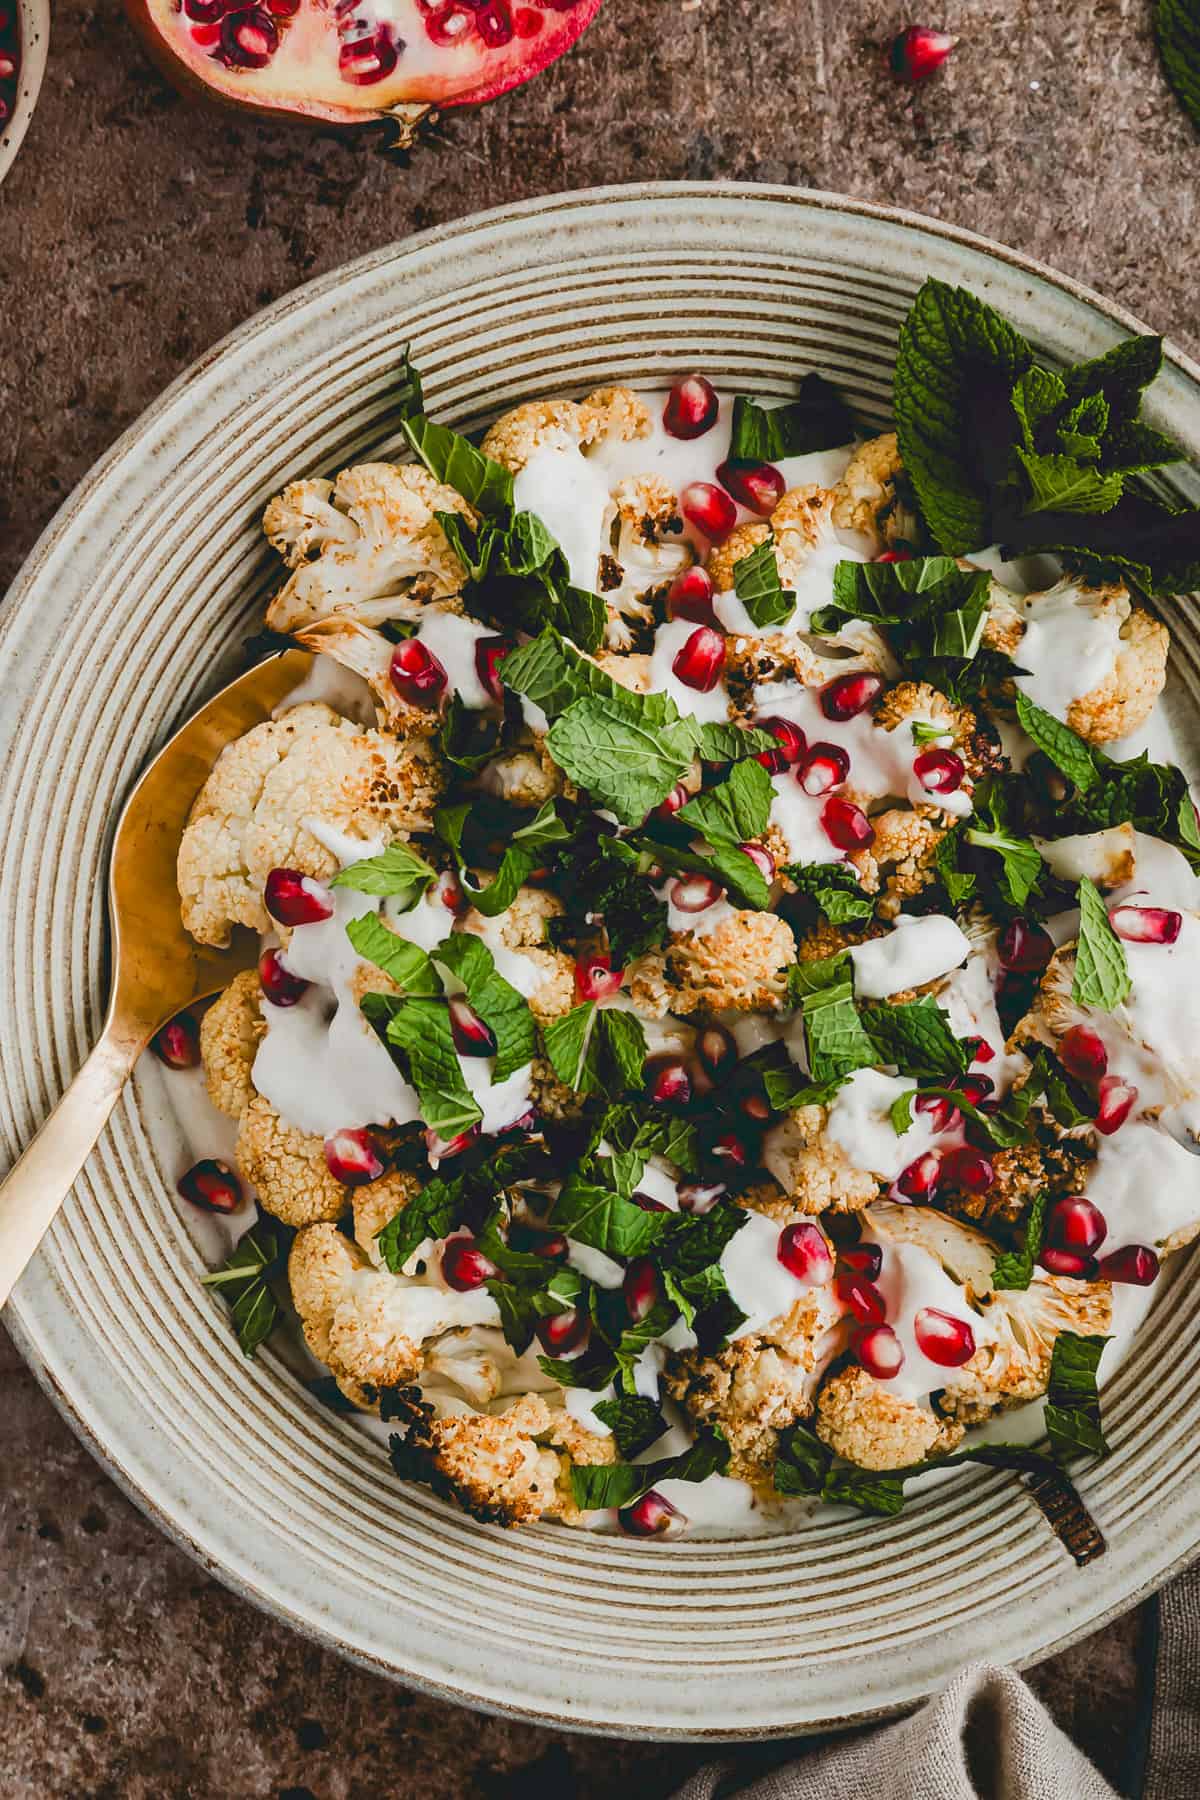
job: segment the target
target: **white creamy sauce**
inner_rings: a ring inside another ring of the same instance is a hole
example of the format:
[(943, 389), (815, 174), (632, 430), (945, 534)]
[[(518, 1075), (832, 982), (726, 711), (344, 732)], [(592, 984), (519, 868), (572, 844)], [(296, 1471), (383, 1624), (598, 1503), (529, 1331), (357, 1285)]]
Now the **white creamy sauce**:
[(495, 704), (480, 679), (475, 660), (477, 643), (496, 635), (494, 631), (470, 618), (430, 606), (423, 611), (416, 637), (439, 660), (446, 672), (449, 692), (457, 695), (463, 705), (472, 710), (481, 710)]
[(374, 727), (377, 721), (377, 711), (372, 691), (365, 680), (324, 653), (315, 654), (310, 671), (274, 711), (272, 717), (277, 719), (301, 704), (319, 702), (328, 705), (333, 711), (365, 727)]
[(684, 645), (699, 628), (694, 621), (679, 619), (667, 621), (656, 629), (651, 657), (650, 691), (669, 695), (682, 715), (693, 717), (703, 722), (727, 722), (731, 705), (723, 679), (708, 692), (703, 692), (680, 681), (673, 671), (673, 665)]
[(1200, 1046), (1195, 1027), (1196, 994), (1200, 992), (1200, 916), (1186, 911), (1179, 936), (1173, 945), (1125, 942), (1124, 947), (1132, 986), (1127, 998), (1110, 1012), (1093, 1012), (1088, 1019), (1107, 1047), (1109, 1072), (1124, 1077), (1138, 1086), (1138, 1110), (1163, 1106), (1162, 1123), (1177, 1137), (1200, 1136)]
[(970, 942), (954, 919), (936, 913), (919, 917), (899, 915), (892, 930), (885, 936), (851, 947), (849, 953), (854, 969), (855, 993), (862, 998), (883, 998), (932, 981), (963, 963), (970, 953)]
[(505, 918), (503, 914), (491, 917), (475, 913), (472, 924), (463, 927), (481, 938), (491, 952), (497, 973), (527, 999), (535, 992), (545, 979), (545, 972), (533, 958), (504, 944), (503, 933)]
[(1120, 644), (1119, 623), (1111, 609), (1102, 613), (1082, 599), (1078, 590), (1070, 581), (1062, 581), (1045, 593), (1032, 596), (1025, 606), (1027, 626), (1015, 653), (1015, 660), (1027, 673), (1015, 679), (1034, 702), (1064, 721), (1071, 705), (1109, 677), (1115, 666)]
[(1200, 881), (1184, 854), (1175, 846), (1135, 830), (1133, 837), (1135, 866), (1132, 880), (1116, 889), (1108, 898), (1110, 906), (1128, 900), (1135, 904), (1153, 904), (1175, 910), (1200, 911)]
[(1027, 1065), (1027, 1060), (1021, 1051), (1010, 1053), (1005, 1049), (1005, 1033), (999, 1017), (996, 999), (996, 983), (999, 971), (993, 944), (973, 949), (964, 967), (955, 970), (937, 994), (938, 1004), (948, 1015), (952, 1030), (957, 1038), (981, 1037), (994, 1053), (983, 1065), (999, 1092), (1003, 1092)]
[[(774, 1320), (787, 1313), (798, 1299), (815, 1293), (828, 1296), (830, 1289), (816, 1289), (798, 1280), (780, 1261), (778, 1252), (782, 1228), (779, 1223), (762, 1214), (751, 1211), (746, 1213), (746, 1222), (727, 1243), (720, 1259), (720, 1266), (733, 1303), (747, 1316), (732, 1336), (738, 1338), (760, 1332)], [(832, 1322), (834, 1310), (830, 1301)]]
[(829, 535), (810, 548), (798, 573), (788, 570), (785, 584), (795, 595), (795, 605), (787, 619), (768, 625), (756, 625), (736, 591), (727, 591), (714, 597), (713, 611), (728, 632), (739, 638), (771, 637), (782, 633), (807, 631), (814, 612), (832, 602), (834, 570), (841, 561), (866, 562), (871, 560), (872, 548), (862, 535), (852, 531), (831, 530)]
[(514, 481), (515, 508), (535, 513), (559, 543), (567, 559), (572, 583), (592, 593), (597, 590), (599, 559), (605, 548), (604, 525), (610, 502), (610, 483), (596, 458), (587, 458), (573, 445), (538, 449)]
[[(1124, 823), (1104, 830), (1054, 839), (1032, 838), (1033, 842), (1046, 865), (1057, 878), (1068, 883), (1076, 883), (1085, 877), (1101, 888), (1111, 888), (1130, 883), (1134, 872), (1136, 834), (1130, 824)], [(1185, 867), (1187, 861), (1176, 851)]]
[(653, 1158), (645, 1166), (635, 1188), (638, 1192), (665, 1205), (670, 1211), (679, 1212), (678, 1182), (665, 1163), (662, 1158)]
[(688, 933), (697, 938), (708, 936), (733, 915), (736, 909), (729, 900), (721, 896), (698, 912), (678, 908), (672, 897), (676, 880), (689, 880), (686, 875), (682, 877), (671, 877), (661, 886), (653, 890), (658, 898), (666, 902), (668, 911), (667, 928), (670, 933)]
[(656, 1491), (687, 1518), (693, 1526), (708, 1530), (714, 1534), (743, 1532), (755, 1526), (759, 1514), (753, 1491), (746, 1482), (714, 1473), (698, 1483), (667, 1479), (658, 1484)]
[(826, 796), (814, 797), (806, 793), (798, 781), (796, 768), (787, 768), (772, 777), (773, 796), (769, 820), (781, 833), (786, 843), (789, 859), (800, 864), (822, 864), (843, 861), (846, 853), (833, 844), (821, 824), (821, 813)]
[(599, 1250), (572, 1239), (568, 1239), (569, 1250), (567, 1259), (570, 1266), (600, 1287), (611, 1289), (619, 1288), (623, 1284), (624, 1274), (623, 1265)]
[(911, 1127), (898, 1135), (890, 1118), (890, 1108), (902, 1094), (912, 1092), (916, 1084), (912, 1077), (893, 1076), (868, 1068), (855, 1071), (839, 1089), (830, 1109), (824, 1135), (839, 1147), (854, 1166), (891, 1182), (916, 1158), (937, 1141), (926, 1114), (914, 1112)]
[(963, 1380), (959, 1370), (936, 1363), (926, 1356), (916, 1338), (915, 1319), (918, 1312), (928, 1307), (970, 1325), (977, 1347), (995, 1340), (995, 1330), (968, 1305), (964, 1291), (947, 1275), (939, 1260), (922, 1246), (882, 1240), (883, 1263), (876, 1284), (885, 1301), (887, 1322), (895, 1333), (904, 1353), (904, 1363), (896, 1376), (879, 1383), (886, 1390), (913, 1401)]
[(1159, 1249), (1174, 1233), (1200, 1219), (1200, 1159), (1159, 1126), (1134, 1117), (1109, 1137), (1100, 1137), (1096, 1164), (1086, 1187), (1087, 1196), (1103, 1213), (1108, 1229), (1100, 1254), (1136, 1243)]

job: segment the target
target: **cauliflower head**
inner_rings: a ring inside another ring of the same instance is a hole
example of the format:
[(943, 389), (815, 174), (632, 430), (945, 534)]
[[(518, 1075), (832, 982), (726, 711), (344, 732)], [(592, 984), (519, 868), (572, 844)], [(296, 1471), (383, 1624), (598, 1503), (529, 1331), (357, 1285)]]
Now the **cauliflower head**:
[(670, 1012), (680, 1015), (729, 1011), (777, 1011), (785, 1001), (787, 967), (795, 961), (796, 947), (791, 927), (777, 914), (735, 910), (705, 936), (688, 932), (672, 933), (665, 949), (648, 953), (631, 964), (628, 977), (630, 996), (637, 1010), (657, 1019)]
[(683, 524), (675, 491), (658, 476), (625, 477), (612, 491), (614, 514), (610, 526), (611, 553), (601, 558), (601, 586), (607, 609), (606, 641), (612, 649), (628, 650), (634, 642), (633, 625), (651, 623), (655, 614), (646, 596), (670, 582), (694, 561), (692, 547), (682, 535)]
[(272, 867), (289, 867), (320, 880), (336, 873), (337, 861), (304, 823), (313, 818), (365, 842), (430, 829), (442, 778), (428, 746), (362, 730), (321, 703), (308, 703), (257, 726), (223, 750), (193, 806), (178, 852), (177, 873), (184, 927), (201, 943), (225, 947), (234, 924), (265, 932), (271, 924), (262, 899), (266, 878)]
[(1069, 576), (1044, 592), (1017, 597), (994, 588), (986, 634), (990, 642), (1021, 661), (1021, 646), (1032, 632), (1051, 640), (1065, 617), (1072, 617), (1101, 642), (1112, 639), (1113, 665), (1089, 690), (1072, 700), (1066, 710), (1066, 723), (1088, 742), (1102, 744), (1128, 737), (1147, 721), (1165, 684), (1169, 636), (1165, 627), (1132, 602), (1127, 588), (1120, 582), (1091, 587)]
[(836, 1454), (866, 1470), (882, 1471), (904, 1468), (953, 1450), (965, 1435), (962, 1423), (937, 1416), (928, 1406), (888, 1390), (859, 1365), (848, 1365), (835, 1372), (823, 1385), (817, 1398), (815, 1431), (820, 1439)]
[(900, 543), (911, 544), (919, 540), (920, 526), (915, 512), (905, 495), (902, 463), (895, 432), (887, 432), (859, 444), (835, 489), (834, 522), (839, 529), (853, 531), (874, 542), (877, 550)]
[(545, 449), (586, 449), (607, 439), (624, 442), (649, 436), (652, 418), (644, 402), (628, 388), (615, 387), (597, 390), (578, 403), (563, 398), (525, 402), (500, 417), (487, 432), (481, 450), (514, 474), (519, 473), (538, 451)]
[(290, 1226), (302, 1227), (318, 1221), (333, 1222), (343, 1217), (351, 1204), (351, 1190), (335, 1179), (326, 1162), (323, 1139), (303, 1132), (283, 1119), (267, 1099), (255, 1092), (242, 1112), (236, 1150), (238, 1165), (257, 1195), (263, 1208)]
[(824, 1135), (829, 1108), (815, 1105), (794, 1108), (766, 1134), (762, 1152), (763, 1165), (785, 1191), (801, 1214), (815, 1215), (828, 1211), (856, 1213), (876, 1199), (883, 1185), (873, 1173), (856, 1166), (838, 1144)]
[(453, 1500), (478, 1521), (512, 1527), (565, 1513), (569, 1507), (569, 1459), (545, 1440), (554, 1428), (554, 1414), (541, 1394), (527, 1394), (497, 1414), (453, 1413), (439, 1419), (416, 1387), (392, 1395), (393, 1412), (404, 1429), (403, 1436), (392, 1439), (393, 1463), (404, 1478), (426, 1484), (441, 1498)]
[(210, 1099), (220, 1111), (238, 1120), (256, 1095), (251, 1076), (257, 1049), (266, 1031), (261, 1012), (261, 987), (256, 969), (240, 972), (204, 1014), (200, 1027), (201, 1062)]

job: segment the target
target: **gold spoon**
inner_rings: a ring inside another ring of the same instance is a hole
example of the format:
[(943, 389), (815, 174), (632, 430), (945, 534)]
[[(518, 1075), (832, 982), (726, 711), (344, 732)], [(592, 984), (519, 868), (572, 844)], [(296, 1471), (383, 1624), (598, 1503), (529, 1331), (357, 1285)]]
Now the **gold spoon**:
[(183, 930), (176, 876), (177, 849), (193, 802), (223, 747), (268, 717), (311, 668), (312, 656), (292, 649), (248, 671), (219, 692), (165, 746), (139, 779), (118, 820), (108, 880), (113, 970), (110, 1002), (100, 1038), (53, 1112), (0, 1187), (0, 1308), (4, 1304), (58, 1211), (100, 1135), (141, 1052), (158, 1029), (185, 1006), (224, 987), (238, 972), (254, 965), (259, 947), (255, 934), (238, 928), (229, 949), (221, 951), (200, 946)]

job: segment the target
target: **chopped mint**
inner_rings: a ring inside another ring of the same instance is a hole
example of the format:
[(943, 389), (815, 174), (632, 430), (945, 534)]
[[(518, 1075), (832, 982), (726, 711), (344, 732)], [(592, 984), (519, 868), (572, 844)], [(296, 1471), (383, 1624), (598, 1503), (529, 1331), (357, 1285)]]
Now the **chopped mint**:
[(1080, 923), (1071, 996), (1081, 1005), (1113, 1010), (1128, 995), (1131, 985), (1127, 956), (1122, 942), (1112, 927), (1104, 901), (1093, 883), (1086, 877), (1079, 882), (1078, 892)]
[(1110, 1452), (1102, 1432), (1096, 1370), (1108, 1338), (1100, 1335), (1082, 1335), (1067, 1331), (1060, 1333), (1054, 1343), (1045, 1409), (1045, 1422), (1054, 1456), (1060, 1463), (1080, 1455), (1103, 1457)]
[(679, 1456), (643, 1464), (575, 1465), (572, 1469), (572, 1485), (574, 1502), (583, 1511), (627, 1507), (666, 1479), (698, 1482), (727, 1468), (730, 1454), (729, 1444), (721, 1434), (709, 1428), (701, 1431), (694, 1444)]
[(666, 1428), (666, 1422), (660, 1407), (653, 1399), (639, 1395), (621, 1394), (610, 1400), (598, 1402), (593, 1410), (603, 1423), (610, 1426), (619, 1457), (626, 1462), (642, 1453), (662, 1435)]
[(801, 378), (797, 400), (769, 409), (747, 396), (736, 396), (734, 401), (729, 460), (741, 462), (770, 462), (850, 444), (857, 435), (854, 416), (832, 383), (813, 371)]
[(346, 935), (357, 954), (385, 972), (407, 995), (434, 997), (442, 993), (442, 983), (426, 952), (386, 926), (378, 914), (369, 913), (347, 922)]
[(526, 998), (497, 972), (492, 953), (482, 939), (468, 932), (457, 932), (444, 939), (432, 953), (433, 962), (451, 972), (463, 984), (468, 1002), (496, 1037), (496, 1053), (491, 1078), (497, 1085), (531, 1062), (536, 1050), (536, 1029)]
[(506, 520), (511, 516), (514, 504), (514, 483), (512, 474), (500, 464), (485, 455), (461, 435), (421, 414), (413, 414), (402, 419), (401, 426), (410, 446), (435, 479), (451, 487), (478, 511), (490, 517)]
[(646, 1050), (644, 1027), (635, 1013), (614, 1007), (600, 1008), (595, 1001), (586, 1001), (542, 1028), (546, 1053), (559, 1079), (582, 1095), (604, 1092), (614, 1094), (641, 1088)]
[(220, 1269), (201, 1278), (204, 1285), (220, 1289), (230, 1309), (239, 1345), (245, 1355), (251, 1359), (277, 1325), (280, 1315), (279, 1308), (270, 1284), (272, 1277), (282, 1273), (285, 1255), (284, 1237), (278, 1228), (261, 1221), (244, 1234)]
[(531, 873), (544, 861), (547, 850), (568, 840), (570, 833), (558, 815), (555, 801), (547, 801), (529, 822), (513, 830), (496, 874), (486, 888), (476, 887), (466, 872), (462, 848), (463, 831), (471, 811), (470, 801), (440, 808), (434, 814), (435, 830), (450, 849), (459, 868), (464, 888), (476, 910), (486, 917), (493, 917), (507, 910)]
[(761, 629), (787, 622), (795, 611), (796, 593), (783, 588), (778, 568), (776, 549), (773, 536), (769, 536), (747, 555), (736, 562), (733, 570), (735, 591), (755, 625)]
[(996, 1257), (993, 1265), (992, 1278), (992, 1290), (1028, 1290), (1042, 1245), (1048, 1196), (1044, 1190), (1035, 1196), (1031, 1205), (1020, 1250), (1007, 1252)]
[(395, 842), (377, 856), (359, 860), (338, 871), (328, 884), (332, 887), (342, 887), (377, 896), (393, 897), (402, 903), (400, 910), (407, 910), (419, 900), (435, 874), (434, 869), (407, 843)]

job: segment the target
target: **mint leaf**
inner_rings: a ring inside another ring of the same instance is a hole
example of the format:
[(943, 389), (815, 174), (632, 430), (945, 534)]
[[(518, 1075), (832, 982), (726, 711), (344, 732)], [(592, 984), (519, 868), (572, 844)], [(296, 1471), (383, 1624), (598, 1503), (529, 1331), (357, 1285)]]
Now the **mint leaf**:
[(998, 1255), (993, 1263), (992, 1290), (1028, 1290), (1042, 1245), (1048, 1194), (1041, 1190), (1035, 1197), (1030, 1208), (1021, 1249)]
[(873, 1047), (872, 1062), (893, 1064), (907, 1075), (932, 1078), (952, 1078), (966, 1072), (970, 1059), (966, 1045), (954, 1036), (948, 1018), (931, 994), (908, 1003), (896, 1004), (885, 1001), (862, 1002), (859, 1008), (861, 1026)]
[(422, 1117), (427, 1127), (448, 1141), (481, 1121), (482, 1111), (468, 1089), (453, 1045), (449, 1016), (444, 1002), (419, 997), (400, 1001), (387, 1021), (387, 1042), (401, 1053), (408, 1067), (410, 1080), (416, 1089)]
[(449, 935), (433, 951), (432, 960), (461, 980), (468, 1001), (494, 1035), (497, 1047), (492, 1079), (497, 1085), (531, 1062), (536, 1050), (536, 1031), (529, 1005), (524, 996), (497, 972), (492, 954), (482, 939), (467, 931)]
[(1182, 770), (1173, 765), (1152, 763), (1145, 754), (1123, 762), (1108, 758), (1101, 750), (1090, 747), (1098, 779), (1063, 808), (1056, 808), (1046, 821), (1047, 835), (1064, 835), (1095, 830), (1127, 822), (1148, 835), (1159, 837), (1179, 848), (1195, 869), (1200, 867), (1200, 842), (1188, 781)]
[(667, 1230), (670, 1214), (647, 1212), (612, 1187), (588, 1178), (577, 1170), (569, 1175), (552, 1207), (550, 1216), (556, 1228), (575, 1240), (622, 1261), (644, 1254)]
[(439, 753), (448, 762), (466, 774), (475, 774), (498, 753), (501, 747), (502, 720), (494, 710), (476, 710), (465, 707), (457, 693), (452, 693), (444, 711), (435, 739)]
[(412, 1254), (426, 1239), (439, 1240), (449, 1235), (461, 1223), (466, 1184), (462, 1176), (449, 1181), (434, 1175), (375, 1235), (385, 1266), (394, 1274), (399, 1274)]
[(1046, 1427), (1055, 1459), (1061, 1462), (1078, 1455), (1105, 1457), (1109, 1448), (1102, 1433), (1097, 1378), (1097, 1370), (1107, 1337), (1063, 1332), (1056, 1338), (1053, 1348), (1045, 1411)]
[(347, 922), (346, 934), (356, 952), (389, 975), (406, 994), (432, 998), (442, 993), (442, 983), (425, 951), (388, 928), (377, 914), (367, 914)]
[(593, 1409), (597, 1417), (611, 1428), (619, 1457), (627, 1462), (648, 1448), (666, 1430), (666, 1422), (659, 1406), (650, 1397), (622, 1394), (615, 1398), (597, 1403)]
[(408, 845), (402, 842), (395, 842), (379, 855), (358, 861), (337, 872), (330, 881), (330, 887), (342, 887), (377, 896), (395, 897), (404, 902), (401, 910), (408, 910), (422, 895), (435, 874), (434, 869)]
[(801, 378), (797, 400), (769, 409), (747, 396), (735, 396), (728, 456), (731, 461), (770, 462), (851, 443), (856, 435), (854, 416), (833, 385), (814, 371)]
[(592, 693), (615, 701), (621, 691), (618, 683), (577, 651), (555, 630), (546, 627), (542, 633), (504, 658), (500, 668), (500, 678), (503, 686), (535, 703), (553, 720), (576, 700)]
[(251, 1359), (278, 1324), (280, 1311), (270, 1285), (271, 1278), (283, 1272), (285, 1249), (282, 1233), (261, 1221), (243, 1235), (220, 1269), (201, 1278), (203, 1285), (220, 1289), (228, 1305), (240, 1348)]
[(972, 845), (993, 851), (1001, 861), (999, 884), (1004, 897), (1010, 905), (1018, 910), (1023, 909), (1041, 875), (1043, 867), (1041, 856), (1034, 845), (1027, 840), (1018, 838), (1003, 830), (988, 830), (970, 826), (965, 833), (965, 840)]
[(852, 979), (848, 976), (834, 984), (809, 991), (802, 1000), (805, 1043), (812, 1082), (818, 1084), (846, 1076), (861, 1068), (874, 1066), (879, 1059), (876, 1047), (864, 1028), (854, 1003)]
[(1071, 997), (1080, 1004), (1110, 1011), (1123, 1001), (1132, 987), (1125, 948), (1111, 925), (1103, 899), (1093, 883), (1086, 876), (1079, 882), (1078, 895), (1081, 916)]
[(559, 1080), (577, 1092), (585, 1094), (595, 1092), (600, 1085), (599, 1047), (594, 1041), (598, 1009), (595, 1002), (587, 1001), (573, 1008), (569, 1013), (551, 1021), (543, 1027), (543, 1043), (548, 1058)]
[(429, 419), (422, 414), (404, 418), (401, 422), (403, 432), (413, 450), (434, 477), (452, 488), (481, 513), (493, 517), (507, 518), (511, 515), (514, 503), (514, 486), (512, 473), (485, 455), (458, 433)]
[[(1106, 409), (1108, 430), (1137, 423), (1145, 388), (1156, 379), (1162, 364), (1162, 338), (1152, 335), (1143, 335), (1122, 341), (1101, 356), (1073, 366), (1063, 377), (1068, 402), (1076, 403), (1097, 396), (1102, 398)], [(1106, 454), (1106, 464), (1113, 466)]]
[(998, 312), (966, 290), (932, 278), (924, 282), (901, 329), (894, 377), (894, 406), (901, 457), (929, 529), (943, 551), (950, 555), (965, 555), (991, 541), (991, 485), (1008, 467), (1008, 444), (994, 444), (997, 428), (1006, 434), (1015, 420), (1009, 400), (1014, 385), (1034, 360), (1030, 346)]
[(712, 844), (734, 846), (760, 838), (768, 827), (774, 792), (770, 776), (762, 765), (752, 759), (734, 764), (724, 782), (703, 791), (684, 804), (676, 817)]
[(727, 1468), (731, 1449), (723, 1436), (709, 1428), (699, 1434), (695, 1443), (679, 1456), (642, 1464), (574, 1465), (571, 1472), (573, 1498), (581, 1511), (627, 1507), (666, 1479), (698, 1482)]
[(807, 897), (831, 924), (840, 925), (870, 918), (874, 909), (872, 899), (864, 893), (853, 870), (842, 864), (789, 864), (781, 871), (793, 884), (798, 893)]
[(1101, 513), (1110, 510), (1121, 498), (1125, 477), (1119, 472), (1105, 473), (1066, 454), (1033, 454), (1018, 448), (1017, 456), (1028, 477), (1030, 492), (1023, 507), (1027, 514), (1057, 509), (1077, 513)]
[(561, 924), (569, 943), (601, 921), (607, 938), (613, 966), (620, 968), (666, 940), (668, 915), (666, 903), (658, 897), (642, 867), (639, 853), (622, 839), (601, 837), (591, 840), (577, 840), (560, 850), (557, 867), (556, 892), (567, 908)]
[(1087, 792), (1094, 784), (1099, 774), (1093, 749), (1069, 727), (1037, 704), (1018, 685), (1016, 691), (1016, 710), (1019, 723), (1038, 749), (1042, 750), (1080, 792)]
[(809, 628), (819, 635), (834, 635), (852, 620), (866, 620), (882, 630), (898, 659), (917, 676), (946, 686), (948, 673), (940, 664), (970, 664), (980, 652), (989, 603), (990, 578), (984, 570), (960, 568), (952, 557), (920, 557), (892, 564), (841, 562), (834, 569), (834, 603), (813, 613)]
[(696, 727), (696, 752), (704, 762), (717, 764), (739, 761), (775, 747), (775, 741), (769, 733), (753, 727), (709, 721)]
[(456, 512), (437, 512), (435, 516), (467, 572), (472, 601), (478, 601), (490, 615), (531, 634), (549, 624), (563, 631), (589, 651), (598, 648), (602, 641), (607, 609), (599, 597), (572, 587), (566, 556), (550, 531), (536, 514), (521, 510), (509, 518), (483, 520), (477, 529)]
[(665, 695), (633, 696), (623, 699), (588, 695), (573, 702), (553, 723), (547, 738), (548, 751), (565, 774), (626, 826), (638, 825), (665, 798), (691, 766), (694, 744), (694, 731)]
[(657, 836), (646, 836), (632, 841), (647, 856), (671, 874), (701, 873), (709, 877), (726, 890), (729, 898), (741, 907), (764, 911), (770, 904), (770, 890), (758, 866), (742, 851), (729, 842), (718, 842), (707, 852), (691, 849), (685, 850)]
[(616, 1007), (600, 1009), (597, 1023), (602, 1045), (602, 1067), (608, 1066), (614, 1072), (609, 1084), (614, 1091), (631, 1090), (640, 1091), (644, 1081), (644, 1070), (647, 1048), (643, 1024), (634, 1012)]
[(781, 586), (774, 539), (771, 534), (746, 556), (735, 562), (733, 571), (735, 591), (754, 624), (761, 629), (789, 621), (795, 609), (796, 593)]
[(486, 917), (494, 917), (508, 909), (530, 874), (545, 861), (544, 850), (568, 840), (570, 834), (558, 815), (555, 801), (546, 801), (528, 823), (512, 831), (509, 844), (493, 879), (486, 888), (477, 887), (466, 871), (462, 849), (462, 835), (472, 807), (470, 801), (437, 809), (434, 815), (435, 830), (452, 852), (459, 869), (463, 887), (477, 911)]

